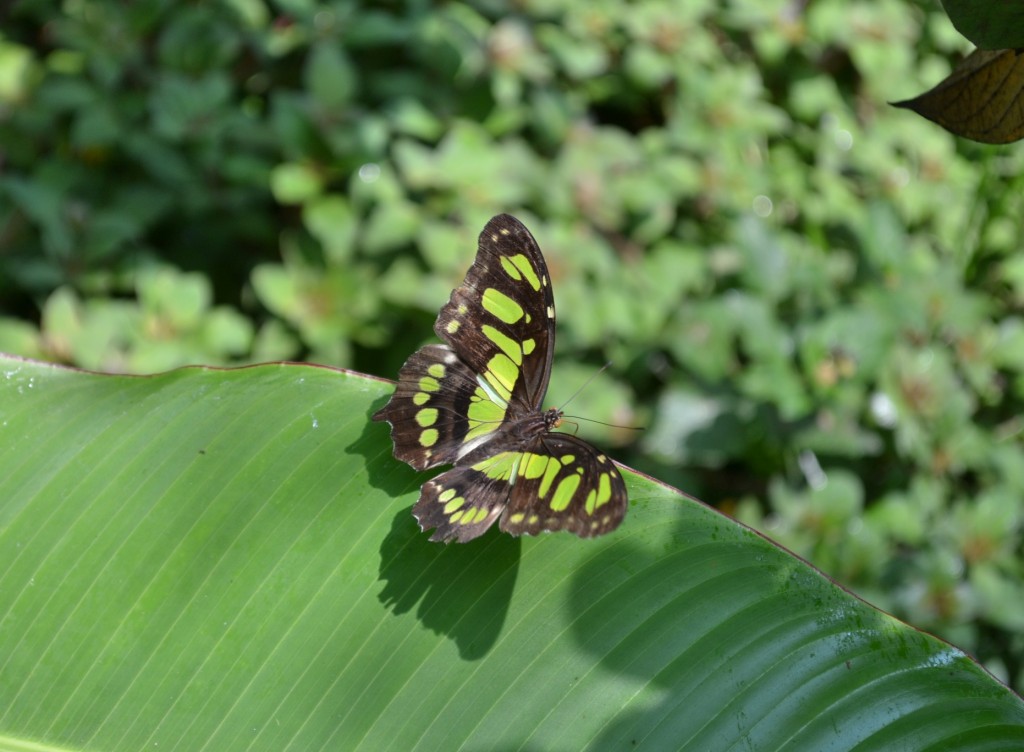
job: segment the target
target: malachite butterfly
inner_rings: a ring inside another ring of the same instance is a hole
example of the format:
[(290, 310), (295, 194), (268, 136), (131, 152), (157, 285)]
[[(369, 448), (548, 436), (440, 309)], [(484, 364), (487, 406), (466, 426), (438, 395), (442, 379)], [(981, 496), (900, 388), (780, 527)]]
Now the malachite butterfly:
[(561, 424), (562, 412), (556, 408), (541, 411), (552, 367), (555, 330), (555, 307), (549, 276), (540, 248), (525, 225), (505, 213), (490, 220), (479, 237), (477, 256), (461, 286), (454, 290), (436, 320), (434, 330), (446, 344), (429, 344), (413, 354), (401, 368), (395, 394), (373, 417), (390, 423), (395, 456), (419, 471), (446, 464), (455, 466), (424, 484), (412, 512), (423, 530), (435, 529), (430, 540), (467, 542), (483, 534), (497, 519), (500, 529), (515, 536), (564, 529), (583, 537), (599, 536), (620, 526), (629, 504), (625, 485), (612, 460), (587, 443), (571, 435), (551, 432)]

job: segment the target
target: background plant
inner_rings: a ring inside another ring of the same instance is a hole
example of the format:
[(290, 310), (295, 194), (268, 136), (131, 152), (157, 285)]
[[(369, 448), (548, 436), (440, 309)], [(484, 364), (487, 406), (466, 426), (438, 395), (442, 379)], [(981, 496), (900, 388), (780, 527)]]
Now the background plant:
[(510, 210), (530, 225), (548, 255), (560, 309), (559, 350), (551, 402), (561, 401), (607, 359), (614, 365), (572, 404), (573, 414), (648, 428), (643, 434), (583, 425), (620, 458), (756, 525), (882, 607), (971, 651), (1019, 690), (1024, 680), (1024, 449), (1021, 444), (1024, 361), (1021, 151), (956, 141), (925, 121), (885, 105), (934, 84), (968, 46), (935, 4), (898, 2), (706, 3), (521, 2), (512, 15), (498, 2), (379, 3), (236, 0), (222, 3), (35, 1), (0, 10), (0, 349), (101, 370), (148, 372), (190, 362), (233, 364), (288, 358), (310, 359), (393, 377), (404, 357), (427, 338), (437, 309), (466, 270), (478, 231), (493, 213)]

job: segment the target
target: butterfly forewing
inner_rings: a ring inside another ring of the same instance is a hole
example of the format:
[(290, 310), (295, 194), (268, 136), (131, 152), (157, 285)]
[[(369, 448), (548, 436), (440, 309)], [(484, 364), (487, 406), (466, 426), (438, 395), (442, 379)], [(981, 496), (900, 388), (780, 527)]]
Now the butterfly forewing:
[(435, 332), (450, 345), (480, 378), (495, 400), (533, 410), (539, 409), (548, 384), (554, 343), (554, 301), (546, 265), (536, 242), (524, 225), (510, 215), (499, 215), (490, 220), (480, 235), (477, 256), (462, 285), (453, 292), (449, 301), (441, 310), (435, 325)]
[(492, 400), (480, 385), (473, 371), (446, 345), (426, 345), (412, 355), (401, 368), (397, 389), (390, 402), (374, 415), (374, 419), (390, 421), (395, 456), (418, 470), (457, 462), (464, 452), (481, 443), (503, 423), (507, 410)]

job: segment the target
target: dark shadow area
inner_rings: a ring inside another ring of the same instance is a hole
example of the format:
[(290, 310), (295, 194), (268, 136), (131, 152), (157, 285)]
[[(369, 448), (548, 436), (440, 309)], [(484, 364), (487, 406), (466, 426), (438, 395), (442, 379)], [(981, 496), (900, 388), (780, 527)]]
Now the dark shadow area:
[(383, 397), (375, 401), (366, 413), (363, 428), (357, 440), (345, 448), (345, 453), (362, 456), (369, 484), (393, 498), (405, 495), (425, 482), (434, 473), (418, 473), (405, 463), (393, 458), (389, 424), (382, 422), (374, 422), (371, 416), (388, 401), (389, 397)]
[[(509, 603), (518, 573), (521, 551), (520, 540), (500, 533), (496, 527), (480, 538), (466, 544), (429, 542), (429, 533), (421, 532), (407, 505), (395, 514), (390, 531), (381, 543), (379, 577), (386, 585), (377, 598), (397, 615), (416, 609), (417, 619), (434, 632), (446, 635), (457, 644), (461, 658), (476, 660), (486, 655), (500, 634), (508, 612)], [(365, 427), (358, 440), (347, 447), (345, 451), (363, 456), (369, 484), (395, 499), (409, 494), (438, 471), (417, 473), (393, 456), (388, 423), (371, 421), (371, 415), (387, 401), (381, 397), (367, 412)]]
[[(700, 608), (684, 595), (676, 595), (671, 567), (659, 567), (657, 557), (648, 549), (633, 544), (603, 551), (587, 561), (575, 575), (572, 596), (572, 613), (583, 613), (594, 603), (609, 598), (624, 600), (623, 609), (634, 615), (631, 619), (597, 632), (588, 631), (586, 625), (577, 620), (573, 623), (573, 634), (579, 644), (608, 670), (620, 675), (660, 687), (664, 692), (660, 702), (649, 708), (621, 710), (606, 726), (594, 744), (596, 749), (625, 749), (650, 748), (643, 737), (673, 712), (673, 706), (694, 689), (683, 681), (674, 686), (662, 673), (672, 671), (672, 666), (662, 665), (661, 660), (667, 652), (681, 656), (687, 654), (690, 639), (685, 629), (685, 618), (680, 614), (677, 622), (653, 635), (641, 628), (651, 616), (638, 602), (631, 602), (630, 593), (664, 591), (662, 603), (676, 601), (675, 607), (684, 611)], [(646, 644), (649, 636), (661, 644), (654, 651)], [(664, 644), (678, 644), (678, 651), (664, 651)], [(686, 719), (699, 729), (700, 720)], [(626, 635), (636, 628), (641, 637)], [(685, 739), (687, 734), (683, 733), (677, 738)]]
[[(743, 677), (722, 676), (716, 667), (729, 666), (727, 656), (740, 649), (714, 627), (727, 620), (728, 596), (722, 594), (722, 585), (738, 567), (750, 582), (747, 596), (775, 588), (776, 569), (786, 562), (758, 562), (756, 546), (738, 555), (737, 550), (746, 548), (742, 537), (710, 530), (703, 513), (691, 518), (683, 509), (680, 524), (657, 549), (631, 542), (602, 550), (588, 560), (574, 575), (571, 596), (571, 612), (580, 615), (600, 608), (605, 618), (573, 620), (572, 633), (578, 645), (610, 672), (656, 688), (649, 705), (624, 709), (612, 717), (592, 745), (595, 749), (664, 749), (686, 747), (708, 723), (720, 723), (717, 713), (731, 714), (736, 711), (718, 706), (709, 717), (701, 695), (709, 689), (702, 683), (709, 674), (735, 684), (736, 693), (743, 691)], [(746, 730), (722, 733), (723, 746), (697, 744), (694, 749), (723, 749), (745, 736)], [(730, 716), (737, 727), (743, 727), (743, 718)], [(736, 559), (748, 558), (751, 564), (737, 566)], [(800, 602), (799, 593), (794, 593), (794, 610)]]
[[(570, 610), (578, 616), (570, 626), (574, 641), (609, 673), (645, 685), (644, 700), (614, 714), (588, 749), (777, 749), (779, 738), (790, 739), (787, 748), (821, 749), (821, 739), (836, 739), (843, 748), (895, 749), (881, 739), (900, 738), (902, 725), (923, 707), (945, 702), (958, 713), (990, 713), (999, 723), (976, 719), (915, 736), (920, 749), (933, 748), (923, 741), (950, 733), (981, 734), (1001, 723), (1014, 728), (1020, 715), (1011, 698), (1002, 696), (980, 666), (913, 630), (895, 630), (888, 617), (868, 604), (854, 600), (781, 548), (768, 549), (753, 535), (729, 525), (711, 525), (702, 510), (681, 508), (677, 526), (657, 548), (632, 542), (599, 550), (573, 574)], [(879, 725), (866, 736), (857, 723), (866, 717)], [(968, 711), (961, 703), (964, 697), (978, 698)], [(851, 671), (861, 678), (851, 685)], [(749, 626), (737, 631), (736, 620)], [(1000, 707), (990, 699), (1000, 696)]]
[(399, 615), (416, 607), (416, 615), (425, 626), (454, 640), (463, 659), (476, 660), (485, 656), (495, 642), (504, 624), (518, 572), (521, 552), (521, 540), (500, 533), (496, 527), (482, 537), (467, 544), (452, 543), (448, 545), (430, 542), (427, 534), (422, 532), (407, 508), (395, 514), (390, 534), (382, 541), (380, 577), (386, 584), (379, 597), (382, 603)]

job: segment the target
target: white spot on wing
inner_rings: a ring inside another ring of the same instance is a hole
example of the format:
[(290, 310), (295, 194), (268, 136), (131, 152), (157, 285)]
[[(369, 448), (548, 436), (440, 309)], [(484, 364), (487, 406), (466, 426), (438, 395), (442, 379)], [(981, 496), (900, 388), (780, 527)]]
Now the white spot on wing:
[(492, 438), (492, 432), (478, 437), (477, 437), (466, 443), (458, 450), (456, 461), (460, 460)]
[(514, 461), (511, 470), (508, 482), (510, 486), (514, 485), (517, 479), (521, 462), (524, 455), (520, 454)]
[(500, 397), (490, 384), (479, 373), (476, 377), (477, 382), (487, 395), (490, 400), (501, 407), (503, 409), (507, 409), (508, 403)]

